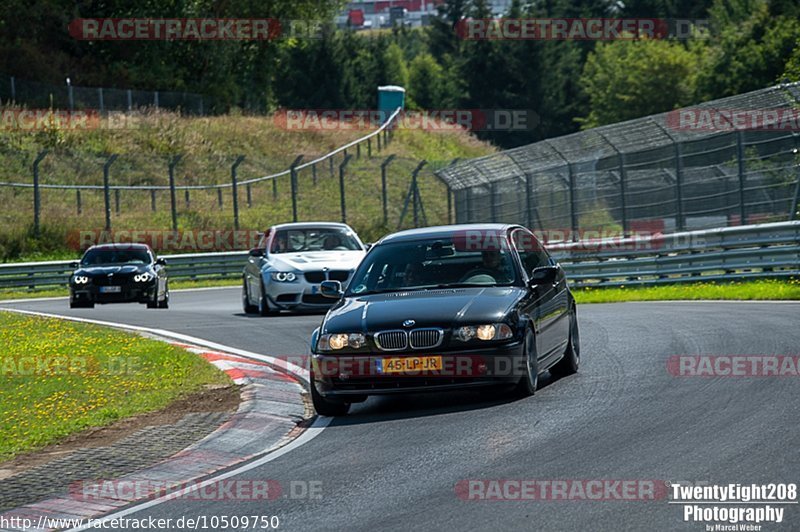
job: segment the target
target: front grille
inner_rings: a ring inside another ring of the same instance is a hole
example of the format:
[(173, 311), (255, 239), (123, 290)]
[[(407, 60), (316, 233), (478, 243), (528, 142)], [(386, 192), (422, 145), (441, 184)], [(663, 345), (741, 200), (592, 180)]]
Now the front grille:
[(411, 331), (409, 340), (410, 346), (414, 349), (427, 349), (436, 347), (441, 344), (443, 337), (443, 331), (440, 329), (417, 329), (412, 331)]
[(328, 305), (332, 305), (336, 301), (334, 299), (323, 296), (319, 294), (304, 294), (302, 297), (302, 302), (308, 304)]
[(92, 277), (90, 282), (96, 286), (122, 286), (130, 284), (132, 276), (127, 274), (116, 274), (111, 277), (105, 275)]
[(408, 337), (406, 331), (400, 330), (395, 330), (393, 331), (384, 331), (376, 333), (374, 337), (376, 345), (381, 349), (385, 351), (402, 350), (407, 348), (408, 344)]
[(350, 272), (348, 271), (329, 271), (329, 279), (338, 281), (343, 282), (347, 280), (349, 276)]
[(304, 273), (305, 277), (308, 282), (315, 283), (320, 283), (325, 280), (325, 273), (322, 271), (310, 271)]

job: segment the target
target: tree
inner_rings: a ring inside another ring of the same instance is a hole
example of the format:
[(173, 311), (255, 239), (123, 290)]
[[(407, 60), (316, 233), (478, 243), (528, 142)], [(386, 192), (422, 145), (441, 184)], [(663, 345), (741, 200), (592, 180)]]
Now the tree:
[(396, 43), (392, 43), (387, 48), (384, 54), (384, 65), (385, 69), (383, 75), (383, 82), (387, 84), (398, 85), (404, 87), (408, 87), (409, 76), (405, 58), (402, 49)]
[(641, 40), (637, 41), (617, 41), (600, 45), (589, 56), (581, 77), (580, 82), (589, 99), (590, 109), (589, 115), (580, 120), (583, 129), (622, 121), (669, 110), (690, 103), (694, 92), (693, 82), (696, 59), (682, 44), (663, 40)]
[(433, 109), (440, 108), (443, 83), (442, 77), (443, 70), (430, 53), (424, 53), (414, 58), (410, 64), (409, 81), (409, 96), (418, 107), (422, 109)]

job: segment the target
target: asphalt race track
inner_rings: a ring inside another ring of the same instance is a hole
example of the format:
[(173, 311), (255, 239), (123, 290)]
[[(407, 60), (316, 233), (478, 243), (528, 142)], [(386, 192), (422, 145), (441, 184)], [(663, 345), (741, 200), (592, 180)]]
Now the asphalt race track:
[[(287, 487), (290, 481), (322, 481), (322, 499), (282, 497), (273, 501), (169, 501), (127, 516), (133, 518), (227, 515), (278, 515), (281, 530), (511, 530), (705, 530), (704, 523), (684, 523), (681, 505), (670, 505), (666, 499), (651, 501), (472, 501), (459, 499), (454, 488), (459, 481), (470, 479), (612, 479), (707, 482), (712, 484), (797, 482), (800, 471), (800, 402), (797, 377), (674, 377), (667, 370), (667, 359), (674, 355), (800, 355), (800, 303), (670, 302), (579, 306), (582, 345), (581, 373), (552, 383), (547, 376), (534, 397), (522, 400), (468, 393), (380, 398), (355, 406), (348, 417), (337, 418), (314, 439), (278, 459), (242, 474), (239, 478), (277, 480)], [(136, 304), (70, 310), (66, 300), (17, 303), (13, 307), (167, 329), (266, 355), (307, 354), (310, 331), (322, 320), (320, 315), (261, 317), (242, 315), (239, 288), (173, 292), (170, 310), (148, 310)], [(800, 529), (800, 507), (787, 504), (783, 523), (763, 530)]]

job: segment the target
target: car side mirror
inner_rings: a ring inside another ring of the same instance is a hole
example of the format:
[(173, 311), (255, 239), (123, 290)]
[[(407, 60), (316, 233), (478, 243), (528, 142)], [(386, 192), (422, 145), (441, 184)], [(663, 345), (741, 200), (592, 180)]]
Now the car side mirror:
[(531, 274), (529, 285), (533, 288), (541, 285), (554, 284), (558, 276), (558, 272), (559, 268), (556, 266), (542, 266), (534, 269)]
[(249, 256), (252, 257), (262, 257), (266, 254), (265, 253), (264, 249), (260, 248), (254, 248), (250, 250), (249, 251)]
[(343, 294), (341, 282), (333, 280), (323, 281), (320, 285), (320, 294), (325, 297), (339, 299)]
[(80, 263), (78, 261), (74, 261), (69, 264), (69, 267), (73, 269), (77, 269), (80, 267)]
[(155, 264), (163, 266), (166, 266), (167, 264), (167, 260), (163, 258), (158, 258), (155, 263)]

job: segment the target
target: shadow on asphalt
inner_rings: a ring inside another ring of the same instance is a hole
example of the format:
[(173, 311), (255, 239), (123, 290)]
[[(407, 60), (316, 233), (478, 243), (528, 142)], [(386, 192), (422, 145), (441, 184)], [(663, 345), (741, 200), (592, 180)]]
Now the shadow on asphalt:
[[(513, 390), (500, 388), (481, 391), (463, 391), (439, 392), (370, 397), (365, 403), (354, 404), (349, 414), (335, 418), (331, 427), (424, 417), (459, 412), (466, 412), (485, 409), (522, 400), (514, 395)], [(537, 393), (558, 380), (546, 372), (539, 377), (539, 385)]]

